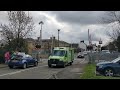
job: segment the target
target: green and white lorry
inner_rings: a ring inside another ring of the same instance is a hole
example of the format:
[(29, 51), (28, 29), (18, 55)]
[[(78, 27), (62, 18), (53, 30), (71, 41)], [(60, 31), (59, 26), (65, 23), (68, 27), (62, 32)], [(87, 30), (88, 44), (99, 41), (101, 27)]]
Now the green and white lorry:
[(49, 67), (56, 66), (60, 66), (65, 67), (67, 65), (72, 65), (74, 58), (74, 49), (69, 47), (54, 47), (54, 48), (51, 55), (49, 57), (48, 61), (48, 65)]

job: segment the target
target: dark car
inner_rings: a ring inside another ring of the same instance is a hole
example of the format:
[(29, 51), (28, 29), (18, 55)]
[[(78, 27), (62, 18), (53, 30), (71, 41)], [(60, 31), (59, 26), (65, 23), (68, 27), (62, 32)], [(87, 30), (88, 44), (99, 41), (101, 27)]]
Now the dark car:
[(97, 72), (106, 76), (115, 76), (116, 74), (120, 74), (120, 57), (117, 58), (111, 61), (107, 62), (103, 62), (97, 63), (96, 68), (96, 72)]
[(27, 55), (14, 55), (11, 59), (9, 63), (8, 64), (9, 68), (18, 67), (20, 67), (24, 69), (32, 65), (33, 66), (37, 66), (38, 64), (38, 60), (33, 58), (31, 57), (33, 56)]

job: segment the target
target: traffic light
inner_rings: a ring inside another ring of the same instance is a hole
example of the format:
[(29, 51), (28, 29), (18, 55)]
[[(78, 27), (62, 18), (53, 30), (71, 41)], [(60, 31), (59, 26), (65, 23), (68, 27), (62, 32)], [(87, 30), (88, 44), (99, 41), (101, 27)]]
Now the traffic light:
[(84, 40), (80, 41), (80, 42), (84, 43)]

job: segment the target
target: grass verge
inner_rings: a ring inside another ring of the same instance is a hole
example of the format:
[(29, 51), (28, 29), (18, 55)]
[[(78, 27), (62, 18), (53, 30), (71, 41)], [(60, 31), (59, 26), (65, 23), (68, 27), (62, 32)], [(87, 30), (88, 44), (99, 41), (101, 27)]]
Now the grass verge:
[(84, 68), (83, 74), (80, 76), (80, 79), (120, 79), (120, 77), (107, 77), (100, 75), (102, 76), (96, 76), (95, 72), (96, 68), (96, 65), (94, 64), (87, 64)]

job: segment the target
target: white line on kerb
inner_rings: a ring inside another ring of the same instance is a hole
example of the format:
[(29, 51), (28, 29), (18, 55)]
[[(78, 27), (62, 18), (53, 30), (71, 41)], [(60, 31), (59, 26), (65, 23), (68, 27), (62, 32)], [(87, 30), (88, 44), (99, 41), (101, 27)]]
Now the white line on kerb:
[(0, 75), (1, 78), (1, 76), (12, 75), (17, 73), (21, 73), (21, 72), (33, 69), (41, 67), (47, 66), (49, 65), (43, 65), (45, 66), (40, 66), (27, 69), (14, 72), (3, 74)]

